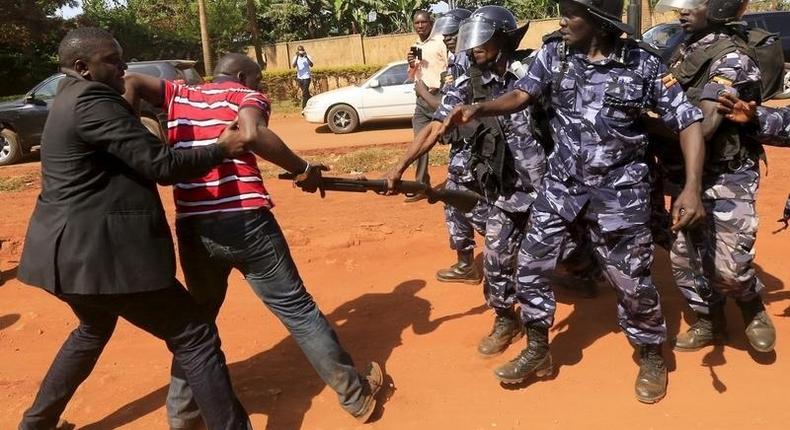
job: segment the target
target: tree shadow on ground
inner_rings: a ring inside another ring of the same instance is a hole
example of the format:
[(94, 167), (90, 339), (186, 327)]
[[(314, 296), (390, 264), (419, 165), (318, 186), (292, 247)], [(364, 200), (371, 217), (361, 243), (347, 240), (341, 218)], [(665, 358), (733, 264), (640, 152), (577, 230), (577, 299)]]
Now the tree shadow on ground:
[[(365, 294), (342, 305), (326, 316), (333, 323), (340, 338), (360, 369), (370, 361), (379, 362), (386, 369), (386, 362), (394, 350), (402, 344), (402, 332), (411, 327), (414, 333), (420, 335), (431, 333), (444, 322), (485, 312), (486, 306), (479, 306), (462, 312), (444, 316), (434, 320), (430, 319), (431, 303), (416, 295), (426, 284), (424, 280), (410, 280), (398, 284), (391, 292)], [(268, 416), (267, 430), (289, 430), (301, 428), (305, 413), (310, 409), (313, 400), (325, 387), (293, 339), (289, 335), (273, 347), (229, 366), (235, 390), (249, 414), (264, 414)], [(115, 428), (129, 423), (160, 408), (165, 403), (168, 387), (164, 386), (124, 406), (97, 422), (81, 428), (94, 430)], [(395, 385), (391, 378), (387, 376), (380, 404), (374, 413), (373, 420), (381, 416), (387, 400), (392, 395)], [(338, 405), (337, 414), (344, 414)]]

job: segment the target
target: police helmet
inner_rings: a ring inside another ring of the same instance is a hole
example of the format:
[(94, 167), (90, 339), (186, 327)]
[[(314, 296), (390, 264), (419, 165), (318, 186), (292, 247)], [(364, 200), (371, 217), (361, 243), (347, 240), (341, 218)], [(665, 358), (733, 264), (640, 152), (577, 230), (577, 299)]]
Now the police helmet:
[(463, 8), (455, 8), (441, 15), (434, 23), (430, 37), (450, 35), (457, 33), (459, 29), (461, 22), (470, 16), (472, 12)]
[(498, 32), (504, 34), (508, 39), (510, 43), (509, 49), (515, 50), (524, 36), (529, 26), (529, 23), (519, 27), (513, 14), (506, 8), (499, 6), (490, 5), (481, 7), (474, 11), (471, 16), (462, 22), (458, 32), (458, 37), (456, 49), (457, 53), (463, 52), (481, 45), (487, 42)]
[(624, 0), (564, 0), (581, 6), (587, 10), (590, 14), (621, 32), (631, 35), (635, 32), (634, 28), (622, 21), (622, 16), (624, 4)]

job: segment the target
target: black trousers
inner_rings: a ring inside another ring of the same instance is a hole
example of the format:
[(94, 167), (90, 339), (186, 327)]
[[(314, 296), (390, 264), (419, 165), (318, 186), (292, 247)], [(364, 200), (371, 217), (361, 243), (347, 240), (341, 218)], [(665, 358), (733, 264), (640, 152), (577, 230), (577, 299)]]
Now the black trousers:
[(300, 88), (302, 95), (302, 108), (306, 107), (307, 102), (311, 96), (310, 91), (311, 78), (303, 79), (297, 78), (298, 84)]
[(247, 414), (233, 392), (216, 327), (206, 319), (188, 293), (181, 285), (174, 283), (173, 287), (152, 292), (111, 295), (88, 295), (58, 294), (58, 298), (70, 306), (79, 320), (79, 325), (70, 335), (61, 348), (43, 381), (32, 406), (25, 412), (19, 430), (53, 429), (78, 386), (89, 376), (114, 330), (119, 316), (165, 342), (179, 366), (172, 371), (174, 375), (184, 377), (189, 382), (208, 429), (250, 429)]
[[(414, 115), (412, 119), (413, 130), (415, 136), (433, 120), (433, 111), (421, 97), (417, 97)], [(428, 172), (429, 154), (427, 153), (419, 157), (415, 162), (416, 169), (415, 176), (415, 181), (426, 182), (429, 180)]]

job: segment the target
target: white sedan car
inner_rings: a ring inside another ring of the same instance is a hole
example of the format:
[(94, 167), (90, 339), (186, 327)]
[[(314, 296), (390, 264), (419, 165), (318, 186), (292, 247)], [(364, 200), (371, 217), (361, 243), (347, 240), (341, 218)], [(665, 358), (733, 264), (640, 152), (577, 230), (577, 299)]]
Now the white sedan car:
[(310, 98), (302, 112), (303, 117), (309, 122), (322, 124), (326, 123), (332, 132), (339, 134), (353, 132), (361, 123), (381, 119), (411, 118), (414, 112), (416, 100), (413, 81), (409, 80), (406, 61), (391, 62), (375, 73), (367, 80), (361, 84), (337, 89), (318, 94)]

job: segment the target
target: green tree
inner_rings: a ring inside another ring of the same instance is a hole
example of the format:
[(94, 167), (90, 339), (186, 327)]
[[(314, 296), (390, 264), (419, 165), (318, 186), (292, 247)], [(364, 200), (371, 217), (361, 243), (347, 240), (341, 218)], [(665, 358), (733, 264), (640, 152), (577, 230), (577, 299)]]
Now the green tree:
[(27, 1), (0, 1), (0, 14), (3, 18), (3, 24), (0, 28), (0, 66), (0, 95), (18, 94), (27, 90), (40, 80), (57, 70), (56, 52), (59, 41), (68, 29), (67, 23), (54, 15), (59, 8), (65, 6), (75, 6), (75, 0), (31, 0)]

